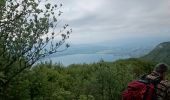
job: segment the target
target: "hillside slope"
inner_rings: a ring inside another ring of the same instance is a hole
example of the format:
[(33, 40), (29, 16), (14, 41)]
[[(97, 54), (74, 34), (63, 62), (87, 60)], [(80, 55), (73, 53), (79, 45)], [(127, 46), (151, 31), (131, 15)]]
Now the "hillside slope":
[(162, 62), (166, 63), (170, 65), (170, 42), (165, 42), (161, 43), (154, 48), (151, 52), (146, 55), (140, 58), (142, 58), (143, 59), (152, 61), (157, 62)]

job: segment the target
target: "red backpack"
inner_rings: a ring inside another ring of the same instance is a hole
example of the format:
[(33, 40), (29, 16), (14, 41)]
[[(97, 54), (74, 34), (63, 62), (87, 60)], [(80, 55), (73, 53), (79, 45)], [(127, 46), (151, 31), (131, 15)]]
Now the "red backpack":
[(156, 85), (160, 82), (160, 78), (159, 78), (155, 80), (145, 79), (147, 78), (141, 78), (140, 80), (136, 80), (131, 82), (128, 84), (128, 88), (124, 91), (123, 90), (122, 96), (122, 100), (157, 100), (156, 97)]

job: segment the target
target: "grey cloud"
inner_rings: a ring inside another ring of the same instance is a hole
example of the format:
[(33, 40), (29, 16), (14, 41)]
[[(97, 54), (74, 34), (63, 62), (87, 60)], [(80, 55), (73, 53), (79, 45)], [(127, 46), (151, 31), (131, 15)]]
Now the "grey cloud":
[[(157, 36), (161, 35), (168, 36), (170, 37), (170, 28), (169, 30), (170, 24), (170, 15), (169, 11), (170, 7), (170, 1), (168, 0), (93, 0), (93, 3), (89, 0), (64, 0), (63, 4), (64, 3), (67, 10), (64, 10), (63, 20), (67, 23), (73, 28), (73, 38), (72, 40), (76, 42), (76, 41), (84, 43), (88, 41), (82, 39), (85, 37), (88, 38), (96, 37), (96, 41), (103, 41), (109, 39), (115, 39), (118, 34), (120, 34), (118, 38), (124, 35), (127, 37), (134, 36), (145, 36), (150, 35), (151, 37), (157, 35)], [(92, 3), (90, 4), (81, 4), (81, 2), (84, 3)], [(75, 37), (83, 38), (81, 39), (74, 38)]]

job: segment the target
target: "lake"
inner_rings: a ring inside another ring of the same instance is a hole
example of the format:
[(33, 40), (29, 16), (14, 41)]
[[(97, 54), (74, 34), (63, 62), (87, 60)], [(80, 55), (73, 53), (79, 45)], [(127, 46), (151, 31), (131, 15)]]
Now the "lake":
[(49, 63), (51, 59), (52, 63), (61, 63), (65, 66), (67, 66), (71, 64), (81, 64), (86, 63), (88, 64), (100, 61), (102, 59), (105, 61), (114, 61), (120, 59), (129, 58), (129, 56), (127, 55), (119, 56), (121, 55), (106, 54), (75, 54), (71, 55), (68, 55), (56, 57), (50, 57), (40, 60), (39, 62), (49, 61)]

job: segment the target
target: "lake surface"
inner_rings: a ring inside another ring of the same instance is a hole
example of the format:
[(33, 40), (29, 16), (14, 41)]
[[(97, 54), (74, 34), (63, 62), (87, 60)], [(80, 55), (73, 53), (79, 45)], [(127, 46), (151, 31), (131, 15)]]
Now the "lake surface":
[(110, 54), (75, 54), (71, 55), (68, 55), (56, 57), (50, 57), (40, 60), (40, 62), (49, 61), (49, 63), (51, 59), (52, 63), (61, 63), (65, 66), (67, 66), (71, 64), (81, 64), (86, 63), (88, 64), (100, 61), (102, 59), (105, 61), (114, 61), (120, 59), (129, 58), (129, 56), (127, 55), (121, 56)]

